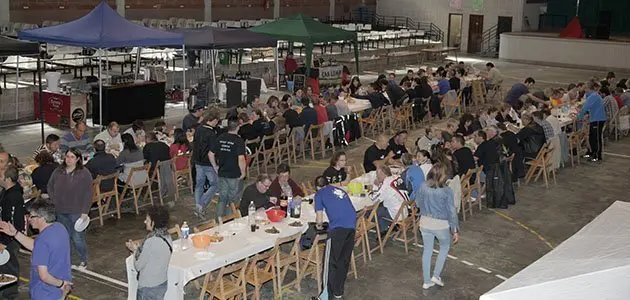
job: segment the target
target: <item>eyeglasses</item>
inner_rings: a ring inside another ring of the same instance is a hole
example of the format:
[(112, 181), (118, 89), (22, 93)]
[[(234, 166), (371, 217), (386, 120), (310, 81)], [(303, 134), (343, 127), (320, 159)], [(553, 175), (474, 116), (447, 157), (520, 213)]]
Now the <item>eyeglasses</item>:
[(30, 215), (29, 218), (29, 220), (35, 218), (41, 217), (42, 216), (34, 215)]

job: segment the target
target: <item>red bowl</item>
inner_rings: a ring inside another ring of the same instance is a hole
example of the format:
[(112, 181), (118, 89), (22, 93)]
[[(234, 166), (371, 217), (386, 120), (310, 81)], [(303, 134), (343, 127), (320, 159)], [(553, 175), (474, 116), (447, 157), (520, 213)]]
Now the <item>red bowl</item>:
[(271, 222), (281, 222), (286, 216), (286, 212), (280, 209), (271, 209), (266, 211), (266, 214), (268, 218)]

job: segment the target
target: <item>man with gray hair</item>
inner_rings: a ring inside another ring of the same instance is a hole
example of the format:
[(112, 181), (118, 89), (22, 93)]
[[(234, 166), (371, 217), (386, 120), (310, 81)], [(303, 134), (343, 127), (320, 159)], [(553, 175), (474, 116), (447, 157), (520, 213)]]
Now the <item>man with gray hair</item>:
[[(4, 179), (0, 183), (4, 187), (5, 191), (0, 194), (0, 220), (7, 222), (18, 228), (24, 228), (24, 216), (25, 212), (22, 188), (18, 185), (18, 178), (19, 174), (17, 169), (10, 165), (4, 172)], [(8, 251), (10, 257), (7, 263), (0, 265), (0, 273), (20, 276), (19, 268), (18, 255), (20, 247), (19, 243), (9, 236), (0, 233), (0, 251)], [(0, 290), (0, 299), (19, 299), (18, 288), (18, 284), (16, 283)]]
[(29, 210), (30, 215), (28, 219), (31, 226), (39, 231), (39, 235), (34, 239), (27, 236), (22, 232), (23, 226), (16, 228), (14, 224), (4, 221), (0, 222), (0, 231), (18, 241), (26, 249), (32, 251), (31, 262), (33, 268), (30, 279), (29, 289), (30, 299), (64, 299), (70, 291), (72, 286), (71, 279), (70, 243), (69, 234), (61, 223), (55, 222), (55, 210), (53, 204), (46, 200), (35, 200)]

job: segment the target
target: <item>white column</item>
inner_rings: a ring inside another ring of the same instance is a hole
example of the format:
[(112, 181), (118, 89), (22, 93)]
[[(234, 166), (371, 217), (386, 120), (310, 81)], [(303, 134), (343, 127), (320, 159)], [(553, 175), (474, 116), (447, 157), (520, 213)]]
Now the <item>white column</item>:
[(329, 16), (331, 20), (335, 20), (335, 0), (329, 0)]
[(10, 0), (0, 0), (0, 23), (8, 23), (10, 20)]
[(280, 17), (280, 12), (281, 0), (274, 0), (273, 9), (274, 9), (273, 14), (273, 18), (275, 19), (279, 19)]
[(119, 14), (124, 17), (125, 17), (125, 13), (126, 5), (125, 0), (116, 0), (116, 5), (117, 9), (116, 9)]
[(213, 21), (212, 20), (212, 0), (204, 0), (204, 21), (209, 22)]

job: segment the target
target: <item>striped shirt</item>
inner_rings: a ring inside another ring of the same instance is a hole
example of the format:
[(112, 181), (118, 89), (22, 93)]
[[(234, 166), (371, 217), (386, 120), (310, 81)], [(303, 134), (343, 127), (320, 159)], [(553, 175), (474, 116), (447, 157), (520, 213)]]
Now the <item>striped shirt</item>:
[(89, 138), (88, 134), (86, 133), (79, 139), (76, 138), (72, 132), (69, 132), (61, 137), (61, 142), (60, 149), (63, 154), (70, 148), (75, 148), (82, 152), (92, 152), (92, 145)]
[(63, 161), (63, 157), (60, 149), (54, 152), (52, 152), (47, 148), (46, 144), (43, 144), (35, 150), (33, 156), (34, 158), (42, 152), (45, 151), (49, 152), (53, 157), (54, 161), (59, 164), (61, 164)]

